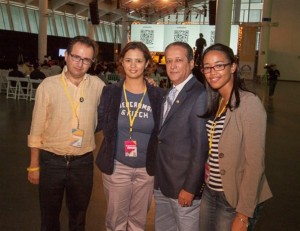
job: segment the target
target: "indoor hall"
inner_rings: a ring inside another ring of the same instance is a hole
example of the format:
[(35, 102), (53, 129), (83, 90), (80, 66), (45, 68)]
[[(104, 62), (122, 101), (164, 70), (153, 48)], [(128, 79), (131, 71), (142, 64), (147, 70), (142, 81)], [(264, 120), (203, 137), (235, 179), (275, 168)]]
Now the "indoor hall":
[[(273, 99), (268, 99), (267, 85), (247, 81), (247, 86), (258, 94), (265, 106), (268, 116), (267, 138), (266, 145), (266, 172), (273, 194), (273, 198), (266, 202), (265, 208), (255, 230), (260, 231), (295, 231), (300, 230), (300, 184), (298, 179), (300, 159), (299, 155), (300, 145), (299, 139), (300, 121), (300, 83), (284, 81), (279, 81)], [(0, 139), (1, 143), (0, 164), (0, 230), (11, 231), (38, 231), (40, 222), (38, 195), (38, 188), (28, 183), (26, 170), (29, 162), (29, 149), (27, 145), (27, 136), (29, 132), (32, 111), (34, 103), (24, 100), (6, 99), (5, 95), (0, 94)], [(105, 199), (103, 194), (100, 170), (94, 169), (94, 187), (88, 211), (86, 229), (88, 231), (104, 231), (104, 221), (106, 209)], [(153, 231), (154, 207), (152, 202), (146, 230)], [(62, 231), (67, 231), (67, 211), (64, 207), (61, 216)]]

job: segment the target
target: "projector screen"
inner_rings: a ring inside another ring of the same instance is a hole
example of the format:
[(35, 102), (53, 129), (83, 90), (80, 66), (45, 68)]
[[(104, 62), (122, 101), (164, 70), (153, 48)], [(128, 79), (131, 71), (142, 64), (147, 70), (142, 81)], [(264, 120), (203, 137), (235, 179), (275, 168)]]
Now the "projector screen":
[[(205, 25), (172, 25), (150, 24), (131, 24), (131, 41), (140, 41), (146, 44), (149, 50), (153, 52), (164, 52), (165, 47), (169, 44), (176, 41), (182, 41), (188, 43), (192, 48), (195, 47), (195, 43), (197, 38), (199, 38), (199, 33), (202, 33), (207, 42), (207, 46), (214, 44), (215, 32), (215, 26)], [(231, 28), (230, 46), (233, 50), (235, 54), (237, 54), (238, 42), (238, 33), (239, 25), (232, 25)]]

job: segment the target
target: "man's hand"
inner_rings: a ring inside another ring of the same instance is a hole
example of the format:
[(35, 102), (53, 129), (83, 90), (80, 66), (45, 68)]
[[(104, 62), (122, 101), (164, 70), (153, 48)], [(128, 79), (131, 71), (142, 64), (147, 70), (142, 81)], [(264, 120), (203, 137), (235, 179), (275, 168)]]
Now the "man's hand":
[(39, 184), (39, 177), (40, 173), (38, 169), (37, 171), (29, 171), (28, 174), (28, 181), (31, 183), (36, 185)]
[(192, 194), (182, 189), (179, 194), (178, 198), (178, 202), (182, 207), (186, 207), (191, 206), (193, 198), (194, 198), (194, 194)]
[(153, 86), (157, 87), (157, 83), (155, 82), (153, 78), (149, 78), (147, 77), (145, 78), (148, 83)]

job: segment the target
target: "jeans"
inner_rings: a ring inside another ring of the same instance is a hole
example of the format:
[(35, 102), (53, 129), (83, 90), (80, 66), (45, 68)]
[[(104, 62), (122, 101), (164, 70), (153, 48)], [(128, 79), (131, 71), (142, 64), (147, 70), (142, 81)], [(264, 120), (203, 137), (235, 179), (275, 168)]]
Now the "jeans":
[(64, 193), (66, 196), (66, 202), (69, 212), (69, 231), (84, 231), (86, 211), (88, 206), (92, 190), (93, 180), (93, 153), (88, 153), (78, 158), (70, 159), (68, 162), (63, 156), (59, 156), (49, 152), (42, 150), (40, 156), (40, 173), (39, 194), (41, 214), (41, 231), (60, 231), (60, 223), (59, 219)]
[[(236, 215), (236, 209), (230, 206), (226, 199), (224, 192), (218, 192), (213, 190), (208, 187), (207, 186), (204, 190), (202, 197), (202, 201), (200, 207), (200, 231), (230, 231), (231, 229), (232, 223)], [(253, 217), (248, 219), (249, 225), (247, 231), (253, 231), (256, 223), (261, 214), (262, 209), (263, 207), (263, 203), (258, 204), (254, 212)]]

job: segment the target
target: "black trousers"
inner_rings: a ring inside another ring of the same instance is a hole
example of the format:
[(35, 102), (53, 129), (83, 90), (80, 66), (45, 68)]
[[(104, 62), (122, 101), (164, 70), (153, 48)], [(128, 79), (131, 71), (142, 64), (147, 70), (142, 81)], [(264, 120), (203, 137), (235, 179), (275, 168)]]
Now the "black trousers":
[(195, 51), (194, 60), (195, 64), (200, 65), (201, 63), (200, 64), (201, 61), (201, 57), (203, 52), (203, 48), (202, 50), (198, 49)]
[(40, 173), (39, 194), (41, 214), (41, 231), (60, 231), (60, 223), (59, 219), (64, 193), (66, 196), (66, 202), (69, 213), (69, 231), (85, 231), (85, 222), (86, 212), (90, 199), (93, 183), (93, 156), (92, 152), (86, 154), (82, 156), (73, 156), (69, 157), (59, 156), (46, 151), (41, 151), (40, 158)]
[(277, 80), (269, 80), (269, 96), (273, 96), (275, 91), (275, 88), (277, 84)]

